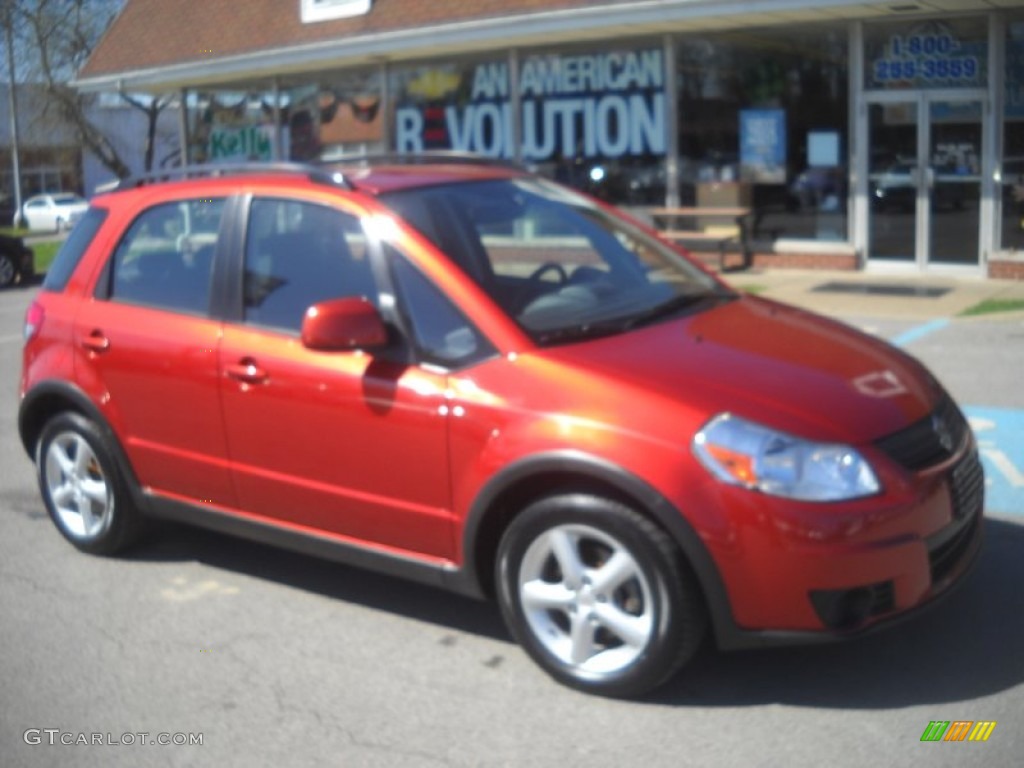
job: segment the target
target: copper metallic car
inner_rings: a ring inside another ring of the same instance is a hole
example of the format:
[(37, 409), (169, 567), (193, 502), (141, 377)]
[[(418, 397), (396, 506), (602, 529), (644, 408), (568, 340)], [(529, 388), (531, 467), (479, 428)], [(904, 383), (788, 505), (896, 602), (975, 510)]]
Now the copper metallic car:
[(959, 408), (932, 375), (904, 352), (833, 321), (733, 290), (645, 227), (606, 205), (521, 170), (497, 164), (397, 159), (315, 166), (220, 169), (179, 181), (128, 184), (95, 198), (57, 257), (26, 317), (19, 428), (25, 448), (36, 462), (43, 501), (59, 531), (80, 550), (109, 555), (135, 542), (151, 516), (183, 521), (497, 600), (512, 634), (548, 674), (578, 689), (611, 696), (637, 696), (674, 676), (709, 634), (722, 649), (841, 638), (882, 625), (931, 601), (960, 579), (980, 549), (984, 483), (975, 443)]

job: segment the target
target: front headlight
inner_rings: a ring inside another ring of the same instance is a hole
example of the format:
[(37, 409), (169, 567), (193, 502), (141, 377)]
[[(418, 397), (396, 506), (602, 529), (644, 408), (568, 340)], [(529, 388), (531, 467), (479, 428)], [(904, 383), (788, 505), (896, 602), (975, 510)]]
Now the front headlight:
[(835, 501), (859, 498), (877, 493), (881, 489), (876, 475), (864, 458), (852, 447), (841, 444), (813, 443), (725, 413), (714, 417), (693, 439), (693, 451), (702, 464), (720, 480), (773, 495), (806, 501)]

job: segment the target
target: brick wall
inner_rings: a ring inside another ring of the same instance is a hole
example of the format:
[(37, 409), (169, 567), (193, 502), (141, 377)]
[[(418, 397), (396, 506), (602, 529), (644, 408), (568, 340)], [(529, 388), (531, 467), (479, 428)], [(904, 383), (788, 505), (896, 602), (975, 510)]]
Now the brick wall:
[(996, 279), (1001, 279), (1024, 280), (1024, 260), (991, 260), (988, 265), (988, 277)]
[[(790, 253), (756, 252), (753, 256), (753, 267), (760, 268), (821, 269), (851, 271), (859, 269), (858, 259), (855, 254), (815, 253)], [(718, 254), (714, 252), (691, 252), (691, 255), (706, 265), (712, 267), (718, 267)], [(738, 267), (743, 259), (739, 253), (726, 253), (726, 268)]]

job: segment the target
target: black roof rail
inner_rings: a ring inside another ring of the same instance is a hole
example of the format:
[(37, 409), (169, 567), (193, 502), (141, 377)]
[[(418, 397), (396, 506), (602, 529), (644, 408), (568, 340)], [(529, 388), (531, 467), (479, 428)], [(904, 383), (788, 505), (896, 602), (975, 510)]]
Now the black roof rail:
[(355, 188), (338, 168), (346, 166), (365, 166), (377, 164), (402, 164), (411, 165), (434, 164), (470, 164), (485, 165), (529, 171), (529, 166), (509, 159), (491, 157), (470, 152), (434, 150), (420, 153), (384, 152), (341, 154), (327, 154), (313, 162), (247, 162), (206, 164), (174, 167), (136, 176), (113, 180), (97, 186), (94, 191), (98, 194), (136, 188), (151, 184), (196, 178), (268, 173), (285, 173), (306, 175), (312, 181), (351, 190)]
[(246, 174), (284, 173), (305, 175), (315, 182), (347, 189), (353, 189), (351, 183), (338, 170), (332, 170), (324, 165), (292, 162), (241, 162), (243, 163), (194, 165), (170, 168), (142, 175), (115, 180), (96, 186), (96, 193), (104, 193), (140, 187), (149, 184), (206, 177), (216, 177)]
[(523, 170), (530, 170), (527, 165), (512, 159), (498, 158), (466, 151), (450, 150), (431, 150), (424, 152), (414, 153), (408, 152), (386, 151), (363, 153), (340, 153), (336, 154), (328, 153), (322, 154), (318, 162), (326, 166), (393, 164), (421, 165), (426, 164), (468, 164), (485, 165)]

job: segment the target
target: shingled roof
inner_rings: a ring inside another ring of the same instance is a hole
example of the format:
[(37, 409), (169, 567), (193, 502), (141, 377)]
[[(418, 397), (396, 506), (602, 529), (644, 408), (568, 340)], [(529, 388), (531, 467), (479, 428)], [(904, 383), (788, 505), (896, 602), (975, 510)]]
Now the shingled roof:
[[(367, 14), (305, 24), (300, 15), (301, 0), (129, 0), (77, 78), (77, 86), (89, 90), (137, 89), (155, 91), (214, 84), (222, 85), (269, 81), (270, 77), (390, 61), (406, 60), (588, 40), (617, 40), (682, 31), (703, 31), (895, 15), (898, 7), (867, 0), (373, 0)], [(1024, 4), (1024, 0), (940, 0), (945, 10), (976, 9), (978, 3)], [(938, 3), (933, 0), (914, 0), (925, 10)]]
[(423, 0), (374, 0), (369, 12), (359, 16), (304, 24), (300, 17), (300, 0), (129, 0), (77, 77), (81, 84), (123, 76), (127, 77), (183, 65), (212, 64), (246, 55), (334, 44), (339, 49), (352, 39), (373, 39), (408, 30), (463, 26), (468, 22), (478, 22), (579, 8), (624, 5), (614, 0), (449, 0), (440, 3)]

